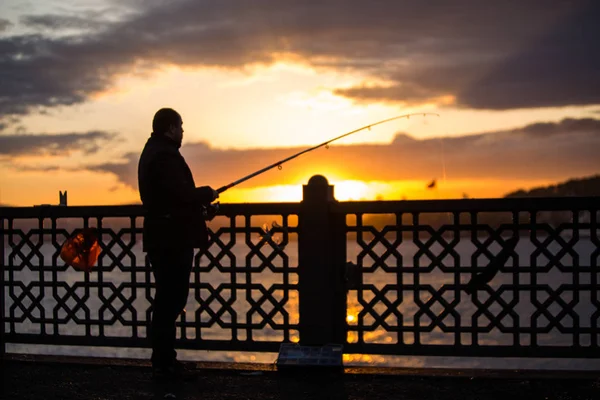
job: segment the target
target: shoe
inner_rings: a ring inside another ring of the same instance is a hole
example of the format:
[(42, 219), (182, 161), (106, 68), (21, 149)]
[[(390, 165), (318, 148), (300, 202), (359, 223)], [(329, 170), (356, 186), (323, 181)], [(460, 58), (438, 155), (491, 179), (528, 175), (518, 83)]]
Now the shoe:
[(171, 364), (167, 365), (160, 365), (152, 367), (152, 379), (158, 381), (175, 381), (180, 380), (189, 381), (194, 379), (195, 377), (194, 373), (184, 364), (177, 360), (174, 360)]
[(152, 379), (155, 381), (167, 381), (178, 380), (177, 374), (174, 369), (168, 366), (152, 366)]
[(178, 360), (174, 360), (172, 364), (171, 363), (171, 368), (177, 373), (185, 373), (190, 372), (190, 368), (185, 364)]

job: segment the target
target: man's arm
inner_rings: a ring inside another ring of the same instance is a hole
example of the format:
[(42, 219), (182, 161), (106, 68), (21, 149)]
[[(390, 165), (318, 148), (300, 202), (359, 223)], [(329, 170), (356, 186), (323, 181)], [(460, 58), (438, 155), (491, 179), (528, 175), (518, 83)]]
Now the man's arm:
[(168, 198), (175, 199), (179, 202), (184, 203), (193, 203), (210, 204), (216, 197), (216, 193), (211, 187), (206, 186), (195, 188), (188, 184), (186, 177), (181, 173), (181, 169), (177, 167), (181, 162), (177, 154), (164, 152), (157, 155), (153, 161), (151, 167), (152, 172), (151, 176), (156, 187), (160, 188)]

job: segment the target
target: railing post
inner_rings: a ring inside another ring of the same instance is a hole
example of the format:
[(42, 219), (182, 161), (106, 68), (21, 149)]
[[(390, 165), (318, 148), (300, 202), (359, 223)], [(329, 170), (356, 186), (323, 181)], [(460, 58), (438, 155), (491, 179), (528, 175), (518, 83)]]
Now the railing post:
[(300, 345), (324, 345), (330, 343), (344, 343), (346, 336), (346, 293), (344, 279), (344, 272), (346, 257), (345, 216), (332, 214), (331, 206), (336, 203), (333, 193), (333, 188), (323, 176), (317, 175), (310, 178), (308, 184), (303, 186), (303, 198), (299, 221), (298, 247), (299, 251), (299, 321)]

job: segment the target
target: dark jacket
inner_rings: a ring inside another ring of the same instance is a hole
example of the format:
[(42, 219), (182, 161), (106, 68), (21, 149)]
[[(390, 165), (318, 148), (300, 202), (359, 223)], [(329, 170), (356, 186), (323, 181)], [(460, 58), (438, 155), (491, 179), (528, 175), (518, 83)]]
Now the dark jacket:
[(145, 211), (143, 230), (143, 250), (158, 249), (206, 248), (208, 240), (208, 234), (202, 206), (209, 204), (212, 200), (212, 191), (208, 186), (196, 188), (192, 174), (185, 160), (179, 152), (179, 145), (165, 137), (153, 134), (148, 140), (141, 154), (138, 166), (138, 184), (141, 198)]

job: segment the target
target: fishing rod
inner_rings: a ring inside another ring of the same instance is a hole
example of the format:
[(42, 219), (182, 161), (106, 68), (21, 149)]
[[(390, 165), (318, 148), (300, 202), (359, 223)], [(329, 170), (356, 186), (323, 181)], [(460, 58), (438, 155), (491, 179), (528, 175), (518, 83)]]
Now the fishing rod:
[[(62, 245), (60, 256), (66, 263), (78, 269), (86, 271), (90, 271), (95, 263), (100, 252), (98, 241), (95, 228), (85, 228), (71, 237)], [(358, 132), (384, 123), (403, 118), (409, 118), (412, 116), (425, 116), (429, 115), (440, 116), (436, 113), (410, 113), (386, 119), (367, 125), (331, 139), (320, 144), (309, 148), (274, 163), (220, 188), (216, 192), (221, 193), (256, 176), (276, 167), (280, 169), (283, 164), (301, 155), (317, 149), (321, 147), (326, 146), (335, 141)], [(476, 289), (482, 283), (489, 282), (495, 274), (495, 265), (486, 269), (484, 276), (474, 278), (472, 285), (468, 287), (470, 291), (472, 286)], [(206, 220), (212, 220), (218, 211), (220, 205), (216, 202), (215, 204), (203, 205), (202, 212)]]
[(229, 189), (250, 179), (276, 167), (281, 169), (283, 164), (301, 155), (317, 149), (324, 146), (328, 146), (330, 143), (350, 135), (361, 131), (384, 123), (403, 118), (409, 118), (412, 116), (425, 116), (429, 115), (440, 116), (436, 113), (411, 113), (390, 118), (373, 123), (336, 137), (317, 145), (304, 150), (261, 169), (233, 182), (221, 187), (217, 189), (217, 193), (221, 193)]

